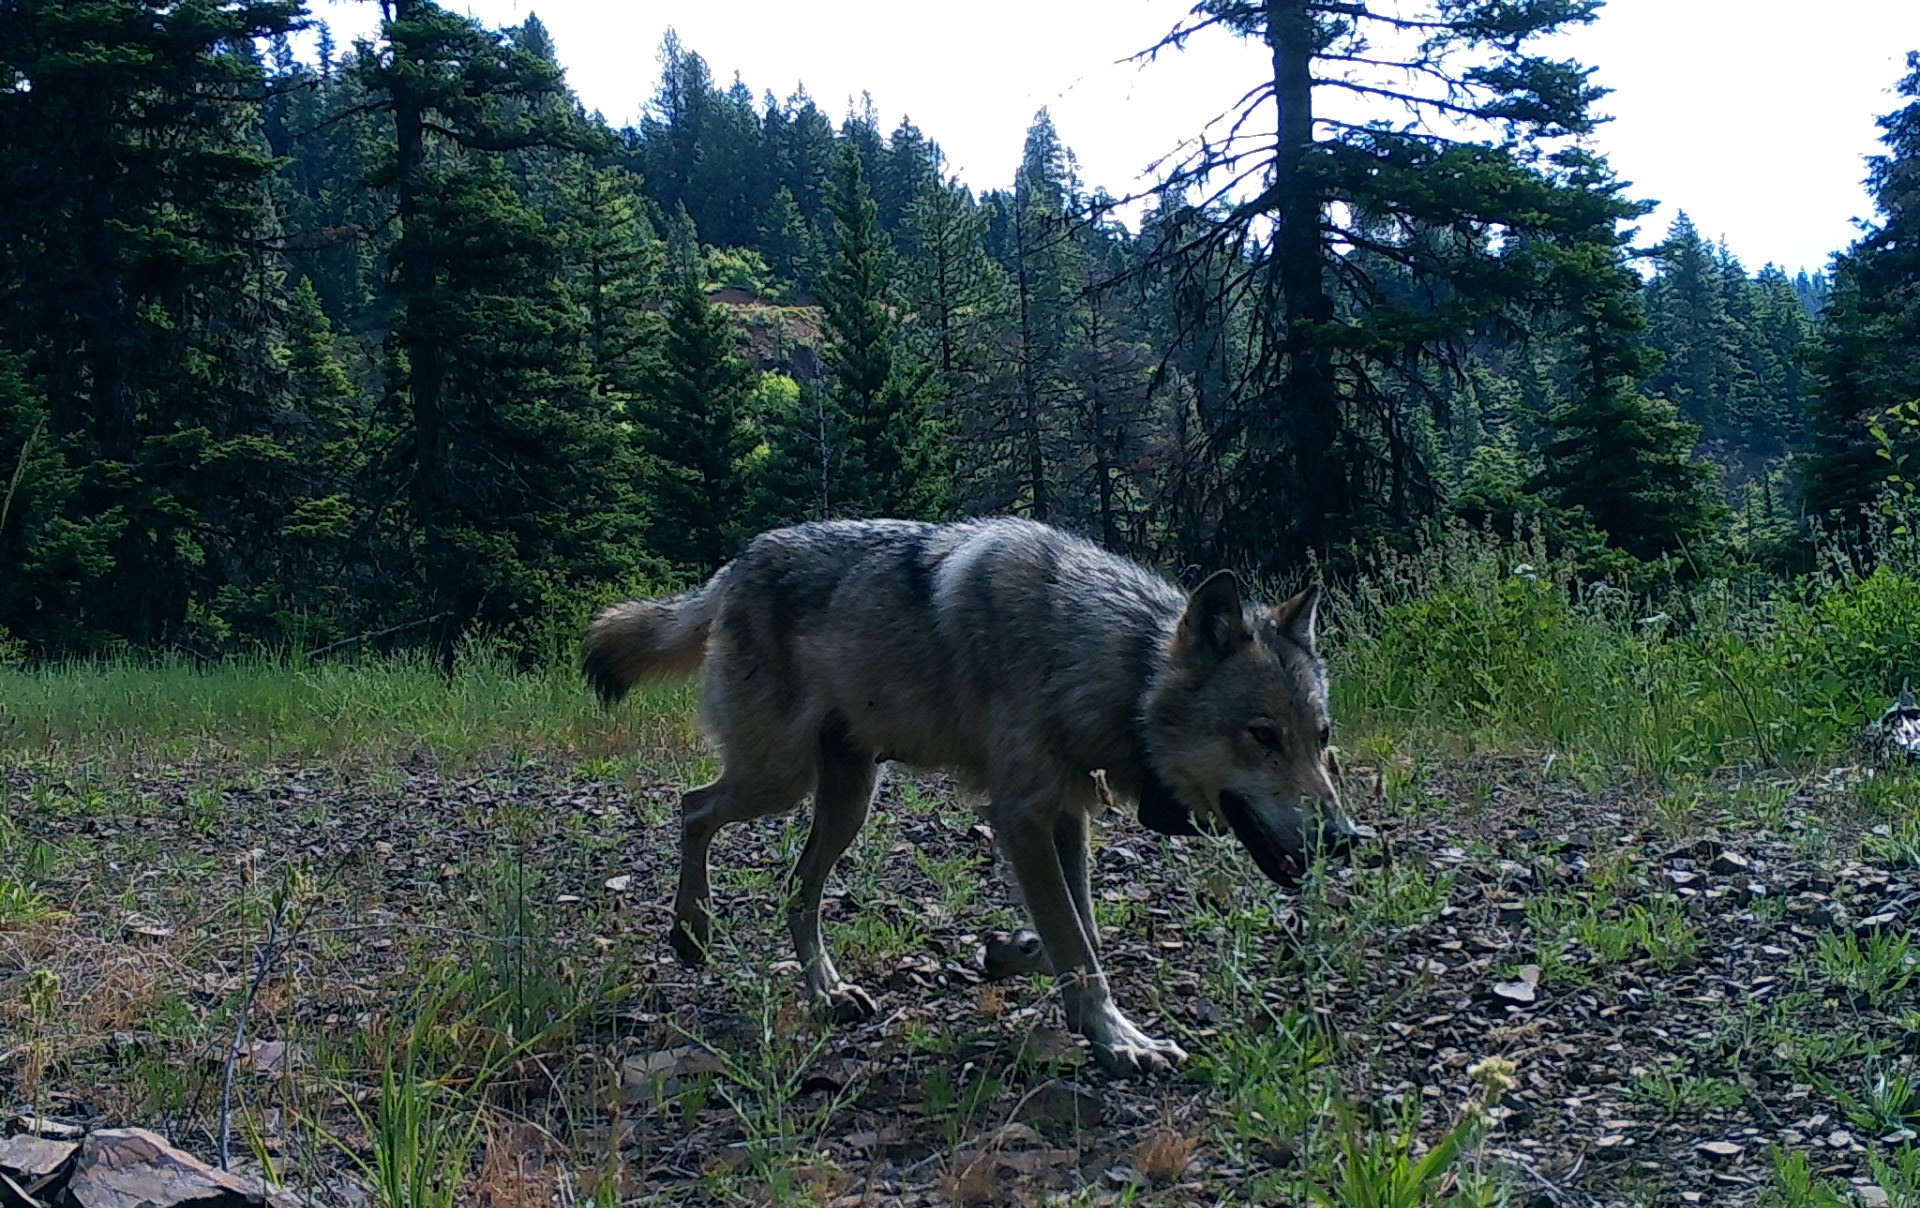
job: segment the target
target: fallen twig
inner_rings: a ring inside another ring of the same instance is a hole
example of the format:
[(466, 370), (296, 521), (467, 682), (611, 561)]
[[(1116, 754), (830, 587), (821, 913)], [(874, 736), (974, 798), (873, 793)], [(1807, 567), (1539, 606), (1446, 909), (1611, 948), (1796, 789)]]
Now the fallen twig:
[(297, 896), (289, 878), (281, 887), (280, 899), (273, 914), (269, 918), (265, 938), (256, 950), (254, 974), (239, 1005), (233, 1035), (224, 1064), (220, 1097), (218, 1161), (220, 1170), (229, 1170), (231, 1139), (232, 1135), (231, 1112), (232, 1093), (237, 1063), (243, 1046), (251, 1009), (268, 975), (278, 962), (282, 926)]
[(377, 639), (446, 620), (454, 615), (451, 611), (444, 611), (435, 615), (343, 639), (308, 652), (306, 656), (309, 660), (316, 659), (337, 650), (366, 641)]

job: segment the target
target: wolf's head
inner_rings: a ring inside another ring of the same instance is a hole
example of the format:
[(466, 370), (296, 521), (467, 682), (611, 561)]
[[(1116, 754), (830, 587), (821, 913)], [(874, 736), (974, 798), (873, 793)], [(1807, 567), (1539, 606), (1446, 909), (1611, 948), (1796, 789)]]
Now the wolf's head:
[(1192, 592), (1173, 638), (1166, 667), (1148, 693), (1143, 719), (1152, 772), (1142, 798), (1142, 821), (1165, 834), (1230, 830), (1269, 877), (1282, 884), (1295, 883), (1318, 851), (1337, 856), (1352, 848), (1359, 834), (1341, 807), (1335, 783), (1337, 768), (1331, 752), (1325, 671), (1314, 642), (1318, 590), (1313, 587), (1272, 608), (1247, 607), (1232, 572), (1221, 571)]

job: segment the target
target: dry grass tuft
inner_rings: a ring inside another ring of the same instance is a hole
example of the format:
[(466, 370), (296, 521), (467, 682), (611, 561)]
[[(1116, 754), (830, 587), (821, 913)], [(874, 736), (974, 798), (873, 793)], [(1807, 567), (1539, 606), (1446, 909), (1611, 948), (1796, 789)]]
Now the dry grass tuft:
[(1163, 1124), (1152, 1132), (1130, 1152), (1130, 1164), (1148, 1179), (1156, 1183), (1172, 1182), (1183, 1176), (1190, 1166), (1198, 1145), (1198, 1137), (1184, 1135)]

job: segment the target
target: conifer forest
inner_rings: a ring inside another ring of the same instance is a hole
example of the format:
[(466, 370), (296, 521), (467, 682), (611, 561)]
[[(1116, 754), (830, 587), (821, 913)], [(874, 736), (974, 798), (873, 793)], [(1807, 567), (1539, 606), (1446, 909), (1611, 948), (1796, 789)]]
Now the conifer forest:
[(1638, 232), (1643, 206), (1583, 144), (1603, 100), (1583, 68), (1533, 54), (1529, 41), (1597, 10), (1588, 2), (1453, 5), (1423, 48), (1408, 114), (1446, 122), (1347, 124), (1313, 116), (1322, 92), (1404, 93), (1364, 52), (1377, 24), (1313, 2), (1287, 8), (1207, 2), (1173, 35), (1268, 39), (1290, 66), (1240, 99), (1248, 116), (1284, 112), (1285, 130), (1204, 135), (1165, 164), (1163, 185), (1129, 210), (1086, 180), (1045, 110), (1034, 116), (1014, 180), (976, 192), (947, 174), (935, 132), (719, 82), (696, 50), (669, 36), (644, 120), (618, 130), (580, 108), (538, 19), (493, 31), (423, 0), (391, 4), (377, 40), (296, 56), (289, 37), (314, 19), (296, 3), (22, 3), (1, 12), (0, 474), (0, 629), (35, 657), (141, 647), (200, 654), (318, 644), (395, 624), (444, 651), (477, 630), (521, 641), (551, 605), (599, 584), (663, 584), (709, 573), (752, 531), (813, 516), (1030, 514), (1152, 562), (1298, 577), (1307, 557), (1348, 574), (1443, 518), (1532, 531), (1616, 580), (1803, 567), (1820, 536), (1860, 531), (1914, 455), (1914, 165), (1920, 153), (1920, 69), (1906, 79), (1871, 172), (1880, 221), (1818, 273), (1747, 267), (1681, 217), (1667, 232)]

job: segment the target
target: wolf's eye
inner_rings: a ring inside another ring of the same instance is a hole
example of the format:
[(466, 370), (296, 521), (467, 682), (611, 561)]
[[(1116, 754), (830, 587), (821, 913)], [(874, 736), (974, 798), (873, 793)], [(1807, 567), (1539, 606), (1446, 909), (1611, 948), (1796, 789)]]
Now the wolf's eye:
[(1264, 724), (1257, 724), (1248, 727), (1248, 734), (1261, 746), (1270, 749), (1278, 749), (1280, 742), (1278, 733), (1272, 726)]
[(1324, 749), (1330, 745), (1330, 725), (1323, 723), (1320, 727), (1318, 733), (1319, 746)]

